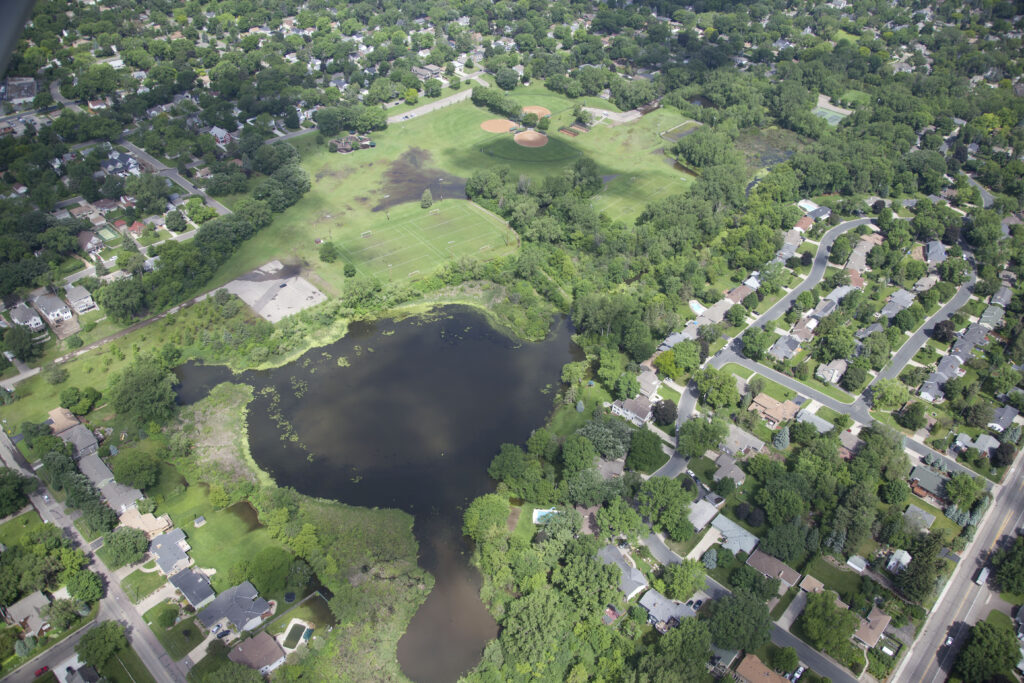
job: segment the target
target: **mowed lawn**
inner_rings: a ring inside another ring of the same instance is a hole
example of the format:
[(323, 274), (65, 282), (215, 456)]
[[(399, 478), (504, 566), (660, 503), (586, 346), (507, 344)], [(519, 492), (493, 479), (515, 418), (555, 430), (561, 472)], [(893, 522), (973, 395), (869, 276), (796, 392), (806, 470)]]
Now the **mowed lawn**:
[[(465, 255), (475, 255), (483, 258), (511, 251), (516, 239), (515, 235), (506, 225), (504, 220), (469, 201), (449, 199), (435, 203), (429, 211), (416, 204), (403, 204), (388, 212), (389, 218), (379, 214), (377, 222), (364, 231), (358, 231), (358, 226), (332, 228), (332, 238), (344, 257), (332, 267), (338, 271), (347, 263), (352, 263), (360, 273), (377, 276), (382, 279), (426, 276), (450, 259)], [(324, 264), (320, 270), (328, 269), (328, 264)]]
[[(594, 200), (594, 206), (614, 219), (631, 223), (651, 200), (685, 190), (691, 177), (673, 167), (663, 150), (670, 145), (658, 135), (688, 120), (675, 110), (659, 109), (635, 122), (615, 127), (603, 123), (574, 138), (557, 132), (560, 127), (572, 124), (575, 102), (534, 83), (512, 91), (511, 96), (525, 105), (535, 104), (553, 111), (548, 145), (527, 149), (516, 144), (509, 133), (485, 133), (479, 124), (497, 116), (466, 101), (391, 126), (386, 130), (370, 134), (377, 147), (346, 154), (330, 153), (326, 144), (318, 146), (316, 132), (288, 141), (302, 154), (302, 163), (312, 179), (312, 190), (295, 206), (280, 214), (255, 238), (247, 241), (218, 272), (211, 284), (217, 287), (273, 259), (307, 264), (313, 273), (312, 281), (330, 295), (338, 296), (345, 290), (344, 263), (349, 260), (361, 274), (395, 279), (426, 276), (452, 257), (467, 254), (488, 258), (513, 251), (502, 232), (504, 224), (468, 202), (459, 209), (449, 197), (433, 206), (442, 210), (436, 218), (418, 207), (421, 191), (440, 177), (469, 178), (474, 172), (502, 165), (509, 167), (513, 177), (528, 176), (536, 181), (566, 171), (580, 158), (591, 157), (610, 184)], [(401, 255), (388, 251), (396, 246), (361, 244), (363, 232), (381, 236), (386, 230), (404, 243)], [(317, 239), (336, 241), (344, 256), (332, 265), (319, 261)], [(424, 179), (395, 189), (408, 174), (395, 169), (415, 152), (414, 168)], [(392, 227), (380, 207), (385, 200), (395, 204), (390, 209)], [(586, 103), (615, 110), (610, 104), (592, 99)], [(437, 235), (439, 223), (449, 234)]]

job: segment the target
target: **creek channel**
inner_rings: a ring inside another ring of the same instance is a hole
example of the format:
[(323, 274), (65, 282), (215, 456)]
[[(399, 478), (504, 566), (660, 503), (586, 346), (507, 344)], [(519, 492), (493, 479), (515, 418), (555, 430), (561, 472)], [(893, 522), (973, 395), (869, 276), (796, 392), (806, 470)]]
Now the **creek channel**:
[[(558, 320), (544, 342), (519, 343), (492, 328), (482, 314), (468, 307), (447, 306), (426, 317), (353, 323), (344, 337), (330, 346), (314, 349), (284, 367), (235, 375), (223, 366), (182, 365), (177, 371), (179, 401), (187, 404), (201, 399), (211, 388), (224, 381), (247, 383), (257, 390), (247, 418), (253, 459), (282, 486), (291, 486), (302, 493), (360, 506), (401, 508), (415, 517), (414, 534), (419, 544), (419, 564), (436, 578), (435, 586), (398, 643), (398, 659), (404, 673), (418, 683), (449, 683), (477, 664), (485, 644), (497, 634), (497, 626), (478, 597), (482, 579), (469, 562), (471, 547), (461, 531), (463, 509), (470, 501), (495, 487), (485, 470), (502, 442), (523, 443), (550, 413), (562, 365), (582, 357), (571, 338), (568, 320)], [(264, 387), (276, 388), (277, 407), (298, 440), (281, 440), (281, 427), (269, 416), (271, 400), (259, 392)]]

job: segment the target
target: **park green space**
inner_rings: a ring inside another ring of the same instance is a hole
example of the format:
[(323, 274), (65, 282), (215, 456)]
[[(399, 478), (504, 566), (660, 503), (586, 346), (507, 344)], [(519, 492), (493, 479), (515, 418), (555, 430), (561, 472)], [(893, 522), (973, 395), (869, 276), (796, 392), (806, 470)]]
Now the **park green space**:
[[(548, 145), (538, 148), (519, 147), (508, 134), (485, 133), (479, 124), (497, 116), (466, 101), (390, 126), (387, 130), (370, 134), (377, 147), (346, 154), (333, 153), (312, 134), (289, 140), (302, 155), (302, 164), (311, 177), (312, 187), (302, 201), (279, 216), (253, 240), (249, 240), (216, 272), (212, 285), (220, 285), (272, 259), (308, 263), (316, 273), (315, 283), (334, 295), (344, 289), (344, 264), (350, 261), (361, 274), (399, 279), (427, 275), (451, 257), (469, 253), (486, 258), (514, 251), (495, 227), (505, 223), (473, 208), (454, 209), (450, 199), (433, 206), (442, 210), (439, 218), (418, 207), (421, 190), (391, 197), (397, 177), (393, 165), (413, 149), (419, 169), (437, 172), (439, 178), (467, 178), (475, 172), (505, 164), (514, 176), (528, 176), (536, 180), (563, 172), (584, 156), (592, 158), (609, 181), (602, 193), (594, 197), (594, 205), (614, 219), (631, 223), (651, 199), (686, 190), (690, 177), (676, 168), (663, 150), (668, 144), (658, 134), (688, 121), (677, 110), (659, 109), (632, 123), (613, 127), (604, 123), (574, 138), (558, 132), (558, 128), (572, 124), (574, 101), (537, 85), (519, 87), (509, 94), (519, 102), (547, 107), (553, 113)], [(360, 250), (368, 230), (373, 238), (413, 240), (401, 232), (430, 230), (429, 220), (445, 220), (458, 212), (459, 229), (433, 243), (440, 251), (417, 243), (418, 251), (427, 253), (418, 264), (401, 271), (396, 264), (389, 273), (380, 248)], [(331, 239), (348, 250), (336, 263), (326, 265), (318, 259), (316, 239)], [(482, 233), (492, 236), (491, 248), (481, 255)], [(375, 209), (386, 199), (394, 203), (387, 212)]]

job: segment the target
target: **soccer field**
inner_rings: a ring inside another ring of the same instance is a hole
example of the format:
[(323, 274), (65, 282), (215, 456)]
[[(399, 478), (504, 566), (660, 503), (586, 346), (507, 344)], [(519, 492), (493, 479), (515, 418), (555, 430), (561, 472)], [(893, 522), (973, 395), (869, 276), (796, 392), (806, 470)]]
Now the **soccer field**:
[(644, 204), (638, 202), (636, 198), (642, 198), (644, 202), (652, 202), (671, 195), (685, 192), (693, 178), (678, 171), (671, 173), (647, 173), (636, 175), (623, 174), (606, 183), (602, 192), (592, 199), (595, 209), (606, 214), (614, 221), (621, 221), (631, 226), (644, 208)]
[(442, 264), (453, 258), (470, 255), (484, 259), (511, 252), (515, 242), (515, 235), (502, 220), (470, 201), (449, 199), (435, 203), (431, 209), (423, 209), (417, 204), (405, 204), (392, 208), (386, 215), (383, 211), (375, 214), (377, 220), (369, 226), (361, 225), (348, 229), (332, 227), (330, 235), (342, 254), (342, 260), (328, 267), (343, 268), (345, 263), (352, 263), (361, 275), (372, 275), (385, 279), (427, 276)]

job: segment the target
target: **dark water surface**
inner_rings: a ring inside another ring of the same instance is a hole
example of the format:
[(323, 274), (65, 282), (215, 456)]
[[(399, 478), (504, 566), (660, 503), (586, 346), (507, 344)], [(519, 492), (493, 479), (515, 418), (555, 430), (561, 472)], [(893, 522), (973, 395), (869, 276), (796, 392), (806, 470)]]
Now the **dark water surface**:
[[(254, 459), (283, 486), (291, 486), (303, 493), (356, 505), (400, 508), (415, 516), (414, 532), (420, 546), (419, 564), (436, 578), (435, 586), (397, 646), (402, 671), (419, 683), (446, 683), (477, 664), (483, 647), (498, 629), (478, 597), (482, 577), (468, 564), (470, 549), (461, 532), (461, 511), (474, 498), (494, 488), (485, 470), (501, 442), (523, 442), (551, 411), (553, 394), (542, 391), (557, 384), (562, 364), (578, 358), (579, 350), (572, 344), (567, 321), (558, 322), (546, 342), (518, 343), (493, 330), (481, 314), (465, 307), (446, 307), (435, 317), (353, 324), (345, 338), (326, 348), (315, 349), (286, 367), (234, 377), (223, 367), (186, 365), (179, 369), (179, 399), (186, 404), (202, 398), (215, 384), (229, 380), (278, 389), (278, 409), (294, 430), (300, 444), (280, 440), (281, 430), (269, 416), (270, 400), (257, 394), (249, 413), (249, 440)], [(339, 357), (347, 359), (348, 367), (338, 366)]]

